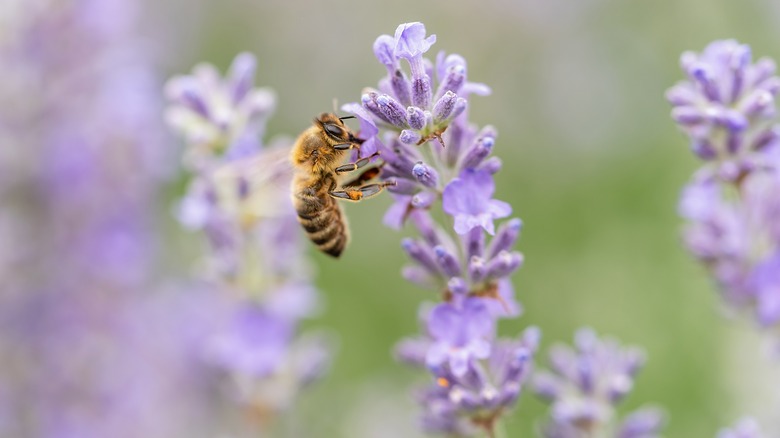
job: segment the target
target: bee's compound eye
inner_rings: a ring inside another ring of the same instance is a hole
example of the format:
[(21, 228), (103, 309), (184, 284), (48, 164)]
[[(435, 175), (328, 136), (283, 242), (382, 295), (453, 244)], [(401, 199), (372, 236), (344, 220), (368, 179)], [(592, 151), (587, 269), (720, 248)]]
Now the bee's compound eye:
[(344, 130), (341, 128), (335, 125), (330, 123), (326, 123), (325, 125), (324, 123), (324, 128), (330, 136), (331, 136), (337, 139), (342, 139), (344, 136)]

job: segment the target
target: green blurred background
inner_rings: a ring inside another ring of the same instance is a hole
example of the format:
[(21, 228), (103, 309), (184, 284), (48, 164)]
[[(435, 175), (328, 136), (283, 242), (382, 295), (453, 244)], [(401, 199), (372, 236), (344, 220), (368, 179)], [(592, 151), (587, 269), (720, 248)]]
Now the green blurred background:
[[(409, 21), (422, 21), (439, 38), (430, 55), (442, 50), (462, 54), (469, 62), (469, 79), (492, 86), (492, 96), (472, 98), (471, 121), (494, 125), (500, 134), (495, 152), (505, 163), (497, 178), (497, 198), (510, 202), (526, 224), (518, 248), (526, 255), (526, 265), (514, 276), (518, 299), (525, 305), (525, 315), (500, 327), (510, 337), (529, 324), (543, 329), (543, 353), (552, 342), (570, 342), (574, 330), (584, 325), (646, 349), (649, 359), (624, 407), (627, 411), (648, 402), (664, 406), (670, 415), (666, 437), (706, 437), (745, 414), (757, 415), (770, 431), (780, 404), (769, 388), (780, 380), (751, 326), (725, 318), (717, 295), (702, 270), (681, 248), (676, 205), (680, 189), (699, 164), (687, 150), (687, 142), (672, 123), (663, 92), (682, 77), (677, 64), (682, 50), (700, 50), (713, 39), (734, 38), (753, 47), (754, 56), (780, 57), (780, 3), (767, 1), (555, 0), (422, 1), (396, 0), (391, 2), (207, 1), (170, 0), (148, 6), (150, 35), (175, 46), (162, 60), (166, 74), (185, 73), (198, 61), (209, 61), (224, 69), (238, 51), (249, 50), (259, 57), (258, 85), (275, 88), (280, 104), (265, 137), (293, 136), (306, 127), (314, 115), (331, 109), (335, 98), (340, 104), (360, 99), (361, 88), (374, 85), (385, 72), (370, 50), (375, 37)], [(388, 196), (346, 208), (355, 240), (338, 262), (311, 251), (318, 264), (318, 283), (325, 296), (326, 308), (308, 327), (329, 330), (338, 340), (339, 350), (330, 374), (302, 398), (299, 407), (281, 424), (279, 435), (330, 437), (416, 437), (416, 408), (410, 396), (412, 385), (425, 381), (425, 375), (393, 362), (390, 350), (400, 338), (418, 333), (417, 308), (432, 295), (404, 282), (398, 273), (406, 261), (399, 246), (401, 235), (380, 224), (390, 200)], [(510, 437), (532, 437), (546, 408), (527, 391), (507, 424)]]

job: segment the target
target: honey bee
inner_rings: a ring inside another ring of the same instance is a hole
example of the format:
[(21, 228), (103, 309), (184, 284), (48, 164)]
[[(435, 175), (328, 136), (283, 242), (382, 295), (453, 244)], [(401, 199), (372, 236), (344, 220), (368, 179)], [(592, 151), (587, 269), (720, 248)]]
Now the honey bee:
[(296, 171), (292, 183), (292, 200), (300, 222), (311, 240), (323, 252), (334, 257), (339, 257), (349, 241), (349, 232), (346, 218), (337, 200), (359, 201), (376, 195), (393, 182), (386, 182), (364, 185), (379, 174), (379, 168), (375, 167), (365, 170), (352, 180), (339, 186), (340, 175), (365, 167), (378, 153), (345, 164), (341, 164), (349, 150), (360, 148), (363, 140), (356, 137), (342, 121), (352, 116), (340, 118), (331, 113), (323, 113), (298, 137), (291, 151), (290, 159)]

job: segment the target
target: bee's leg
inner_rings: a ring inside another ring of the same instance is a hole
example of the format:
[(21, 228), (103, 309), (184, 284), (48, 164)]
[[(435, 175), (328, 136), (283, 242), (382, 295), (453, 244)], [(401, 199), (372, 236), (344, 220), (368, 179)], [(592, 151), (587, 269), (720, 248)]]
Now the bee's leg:
[(335, 169), (336, 174), (339, 174), (354, 171), (365, 166), (369, 163), (371, 159), (379, 155), (379, 152), (376, 152), (370, 156), (362, 158), (353, 163), (348, 163), (344, 165), (340, 166)]
[(330, 191), (329, 195), (334, 198), (340, 199), (344, 199), (352, 201), (359, 201), (373, 196), (381, 192), (386, 186), (393, 186), (397, 183), (394, 181), (385, 181), (385, 182), (367, 185), (353, 189), (349, 189), (341, 191)]
[(337, 144), (332, 147), (336, 150), (343, 150), (360, 149), (360, 145), (362, 141), (358, 142), (357, 140), (351, 142), (338, 144)]
[(381, 172), (381, 166), (370, 168), (364, 171), (354, 179), (350, 181), (343, 184), (341, 188), (350, 188), (359, 187), (365, 184), (369, 181), (377, 177)]

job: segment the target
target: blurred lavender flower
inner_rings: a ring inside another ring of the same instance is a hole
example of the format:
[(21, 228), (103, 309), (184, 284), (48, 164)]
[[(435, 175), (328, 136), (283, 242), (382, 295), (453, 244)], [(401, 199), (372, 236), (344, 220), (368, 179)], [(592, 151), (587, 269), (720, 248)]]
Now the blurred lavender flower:
[(776, 220), (780, 212), (780, 173), (770, 172), (751, 173), (743, 180), (740, 187), (723, 186), (717, 179), (710, 177), (695, 178), (684, 190), (680, 205), (680, 212), (689, 222), (686, 226), (684, 236), (689, 250), (704, 263), (718, 283), (727, 302), (737, 310), (753, 312), (760, 325), (766, 327), (775, 325), (780, 319), (780, 228)]
[[(515, 403), (538, 343), (539, 331), (531, 328), (517, 341), (495, 339), (497, 318), (518, 316), (520, 312), (509, 276), (522, 265), (523, 256), (512, 249), (521, 229), (521, 220), (513, 219), (496, 228), (494, 220), (508, 217), (513, 210), (507, 203), (493, 199), (495, 188), (493, 176), (501, 167), (500, 159), (490, 156), (497, 134), (492, 127), (478, 128), (467, 120), (467, 99), (470, 94), (489, 94), (487, 86), (466, 82), (466, 61), (459, 55), (438, 55), (435, 67), (423, 56), (437, 39), (427, 35), (423, 23), (408, 23), (398, 26), (394, 37), (382, 35), (374, 42), (374, 54), (389, 72), (377, 89), (366, 89), (360, 102), (342, 106), (360, 120), (360, 136), (366, 139), (359, 152), (364, 155), (378, 150), (383, 160), (381, 177), (395, 184), (388, 188), (397, 199), (385, 216), (385, 223), (392, 228), (401, 228), (408, 219), (418, 231), (420, 238), (403, 240), (402, 246), (415, 264), (404, 269), (403, 274), (409, 281), (441, 294), (442, 301), (424, 313), (425, 336), (419, 339), (408, 339), (399, 344), (398, 355), (401, 360), (429, 368), (436, 383), (421, 394), (420, 401), (424, 408), (423, 422), (426, 430), (471, 435), (482, 429), (491, 435), (501, 418)], [(437, 224), (428, 210), (439, 207), (454, 218), (454, 227)], [(402, 58), (410, 66), (409, 76), (400, 68)], [(439, 82), (435, 90), (431, 82), (435, 70)]]
[(743, 418), (736, 423), (732, 428), (725, 428), (718, 432), (717, 438), (761, 438), (765, 436), (761, 431), (759, 426), (753, 418)]
[(667, 97), (674, 107), (671, 115), (691, 139), (694, 151), (702, 158), (713, 163), (698, 171), (683, 192), (679, 209), (682, 216), (689, 221), (683, 233), (688, 250), (706, 266), (716, 281), (727, 303), (736, 310), (753, 313), (761, 327), (774, 326), (780, 319), (780, 231), (776, 219), (780, 210), (780, 183), (778, 129), (775, 120), (775, 97), (780, 86), (773, 61), (765, 58), (751, 64), (750, 47), (730, 40), (712, 42), (700, 55), (689, 52), (682, 54), (681, 64), (689, 79), (667, 91)]
[(750, 47), (731, 40), (721, 40), (709, 44), (701, 54), (686, 51), (681, 57), (681, 67), (688, 77), (687, 81), (681, 82), (668, 91), (666, 97), (673, 106), (672, 117), (690, 138), (692, 150), (702, 159), (714, 163), (714, 171), (724, 180), (735, 181), (758, 167), (777, 166), (778, 146), (778, 132), (773, 122), (775, 114), (775, 97), (780, 89), (780, 79), (775, 74), (775, 62), (765, 57), (752, 64)]
[[(166, 174), (160, 110), (159, 87), (148, 50), (136, 36), (140, 4), (124, 0), (81, 0), (65, 2), (11, 0), (0, 7), (0, 60), (4, 66), (0, 97), (4, 103), (0, 113), (0, 138), (3, 144), (0, 192), (4, 205), (3, 232), (12, 237), (0, 247), (13, 249), (16, 254), (2, 257), (3, 286), (0, 292), (0, 391), (7, 400), (0, 401), (4, 419), (0, 436), (79, 437), (189, 436), (212, 429), (214, 417), (205, 406), (212, 395), (208, 370), (198, 364), (190, 347), (211, 324), (220, 306), (190, 289), (185, 300), (180, 289), (162, 291), (153, 281), (159, 256), (154, 220), (160, 181)], [(215, 313), (191, 317), (205, 307)]]
[(205, 63), (195, 66), (191, 75), (173, 77), (166, 83), (165, 94), (171, 104), (166, 112), (166, 118), (169, 125), (184, 136), (188, 143), (188, 153), (185, 157), (185, 164), (192, 168), (197, 168), (222, 155), (232, 158), (249, 156), (258, 151), (261, 147), (259, 140), (268, 118), (275, 108), (275, 95), (270, 88), (257, 88), (253, 86), (257, 59), (250, 53), (240, 53), (233, 61), (225, 78), (221, 77), (214, 66)]
[(169, 125), (187, 140), (187, 155), (197, 160), (184, 163), (194, 174), (187, 192), (180, 204), (178, 219), (188, 228), (202, 231), (208, 239), (208, 269), (205, 277), (234, 300), (233, 310), (222, 327), (214, 331), (205, 344), (204, 355), (209, 363), (225, 372), (235, 398), (241, 406), (263, 418), (289, 408), (299, 390), (323, 373), (329, 359), (327, 340), (321, 336), (296, 336), (299, 322), (318, 311), (318, 295), (311, 281), (311, 270), (289, 195), (292, 168), (288, 165), (289, 144), (283, 141), (271, 146), (262, 146), (261, 140), (265, 123), (273, 107), (273, 96), (269, 90), (253, 88), (256, 61), (252, 55), (243, 52), (234, 60), (226, 78), (220, 78), (213, 66), (201, 63), (190, 76), (178, 76), (169, 80), (165, 88), (171, 104), (168, 111)]
[(554, 346), (549, 353), (551, 371), (539, 371), (534, 377), (534, 388), (537, 395), (551, 403), (550, 418), (543, 431), (544, 436), (552, 438), (575, 438), (585, 436), (613, 436), (617, 438), (640, 437), (648, 438), (658, 436), (664, 423), (664, 414), (656, 408), (643, 408), (628, 415), (621, 422), (617, 422), (615, 416), (615, 406), (632, 390), (634, 378), (644, 362), (644, 354), (636, 348), (623, 348), (612, 338), (599, 339), (592, 330), (587, 328), (578, 330), (575, 336), (575, 349), (562, 345)]

